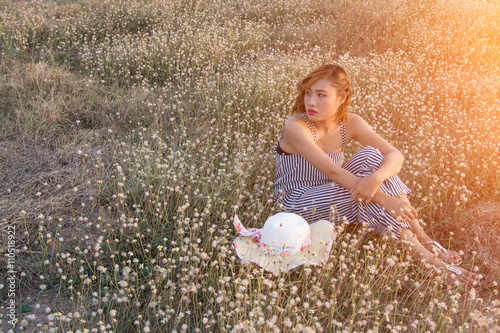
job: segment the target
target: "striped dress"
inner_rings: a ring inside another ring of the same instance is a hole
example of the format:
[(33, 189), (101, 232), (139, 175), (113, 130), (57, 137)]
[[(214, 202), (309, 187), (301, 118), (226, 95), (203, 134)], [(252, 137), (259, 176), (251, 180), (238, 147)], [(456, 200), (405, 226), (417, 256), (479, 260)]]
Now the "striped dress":
[[(280, 211), (291, 212), (300, 215), (310, 223), (323, 219), (338, 223), (346, 219), (349, 223), (364, 222), (371, 228), (380, 234), (384, 234), (390, 231), (393, 238), (399, 239), (401, 228), (411, 228), (407, 222), (400, 222), (384, 211), (381, 206), (372, 202), (367, 204), (354, 201), (347, 189), (332, 181), (299, 154), (288, 154), (282, 150), (278, 141), (274, 148), (276, 159), (276, 167), (274, 185), (274, 195), (277, 206)], [(379, 168), (384, 158), (379, 150), (370, 146), (366, 146), (352, 156), (342, 168), (361, 178), (369, 176)], [(394, 196), (410, 193), (410, 189), (395, 175), (384, 181), (379, 189), (387, 194)], [(344, 151), (346, 143), (344, 123), (340, 123), (342, 138), (342, 151), (327, 154), (337, 166), (342, 166), (344, 158)], [(316, 134), (306, 116), (302, 114), (316, 141)]]

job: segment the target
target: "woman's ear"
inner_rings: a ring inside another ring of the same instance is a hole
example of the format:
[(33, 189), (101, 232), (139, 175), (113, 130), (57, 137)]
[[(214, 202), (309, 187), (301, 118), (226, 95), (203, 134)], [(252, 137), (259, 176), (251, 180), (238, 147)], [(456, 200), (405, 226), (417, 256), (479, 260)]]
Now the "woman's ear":
[(346, 93), (342, 93), (340, 96), (341, 100), (341, 104), (342, 104), (346, 101), (347, 97), (347, 94)]

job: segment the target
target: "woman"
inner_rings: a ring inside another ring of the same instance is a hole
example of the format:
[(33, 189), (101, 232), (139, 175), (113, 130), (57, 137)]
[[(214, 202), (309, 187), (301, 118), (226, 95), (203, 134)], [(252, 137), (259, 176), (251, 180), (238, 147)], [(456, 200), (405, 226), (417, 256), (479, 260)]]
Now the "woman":
[[(283, 128), (282, 134), (275, 147), (276, 159), (276, 176), (274, 185), (276, 202), (281, 210), (298, 214), (305, 218), (310, 223), (320, 219), (339, 220), (346, 220), (350, 223), (362, 221), (367, 223), (380, 234), (389, 233), (395, 240), (401, 240), (408, 245), (412, 256), (419, 261), (422, 257), (437, 268), (443, 268), (452, 274), (446, 274), (445, 281), (451, 285), (458, 283), (469, 285), (480, 278), (475, 274), (455, 266), (462, 260), (456, 251), (448, 251), (430, 238), (422, 229), (417, 219), (417, 212), (406, 197), (410, 191), (397, 176), (401, 169), (404, 158), (400, 152), (375, 132), (360, 116), (348, 113), (352, 92), (350, 81), (346, 73), (340, 66), (330, 64), (319, 67), (297, 84), (298, 94), (292, 109), (292, 116), (287, 119)], [(342, 167), (344, 147), (353, 139), (365, 146)]]

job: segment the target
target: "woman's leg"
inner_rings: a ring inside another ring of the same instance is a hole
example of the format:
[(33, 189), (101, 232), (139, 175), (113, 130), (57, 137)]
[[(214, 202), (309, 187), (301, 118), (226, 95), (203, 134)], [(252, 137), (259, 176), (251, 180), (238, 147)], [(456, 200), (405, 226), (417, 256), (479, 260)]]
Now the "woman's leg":
[[(431, 252), (446, 263), (458, 265), (461, 261), (461, 258), (458, 252), (449, 250), (443, 250), (436, 246), (432, 238), (427, 235), (420, 225), (419, 221), (417, 219), (407, 222), (409, 223), (414, 234), (419, 242)], [(404, 200), (410, 203), (406, 195), (399, 196)]]
[(312, 187), (303, 193), (300, 197), (295, 200), (296, 204), (288, 208), (287, 211), (300, 215), (310, 223), (323, 219), (338, 223), (344, 219), (351, 223), (356, 221), (353, 206), (358, 204), (351, 199), (348, 190), (333, 182), (322, 185)]
[(460, 267), (446, 265), (437, 257), (431, 252), (425, 248), (414, 233), (409, 229), (403, 229), (401, 233), (401, 239), (404, 245), (405, 243), (414, 260), (419, 261), (423, 258), (428, 263), (439, 269), (441, 268), (445, 270), (445, 281), (447, 284), (452, 286), (459, 283), (469, 286), (472, 286), (474, 282), (478, 280), (479, 276)]
[[(458, 264), (462, 261), (458, 252), (441, 249), (436, 244), (424, 231), (416, 219), (403, 224), (399, 225), (390, 218), (385, 217), (377, 218), (377, 205), (369, 204), (364, 206), (360, 215), (368, 215), (370, 224), (374, 229), (384, 231), (384, 228), (390, 227), (396, 237), (398, 237), (401, 228), (410, 227), (420, 243), (432, 252), (436, 253), (440, 259), (450, 264)], [(375, 148), (368, 146), (357, 152), (343, 167), (360, 177), (368, 176), (379, 168), (383, 160), (384, 156)], [(395, 176), (388, 179), (382, 183), (380, 190), (389, 195), (394, 196), (399, 196), (410, 204), (407, 195), (410, 191), (398, 177)]]

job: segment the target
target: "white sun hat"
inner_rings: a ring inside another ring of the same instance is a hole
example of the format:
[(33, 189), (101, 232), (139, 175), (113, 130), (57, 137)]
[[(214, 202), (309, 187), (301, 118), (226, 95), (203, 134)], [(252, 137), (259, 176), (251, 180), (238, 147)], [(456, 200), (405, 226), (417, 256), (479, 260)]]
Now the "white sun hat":
[(266, 221), (262, 229), (246, 229), (235, 214), (234, 221), (235, 230), (240, 234), (233, 242), (237, 255), (241, 260), (255, 263), (268, 271), (275, 273), (287, 271), (304, 264), (320, 265), (327, 261), (335, 237), (337, 233), (332, 223), (325, 220), (321, 220), (310, 225), (300, 216), (296, 214), (282, 212), (269, 217)]

